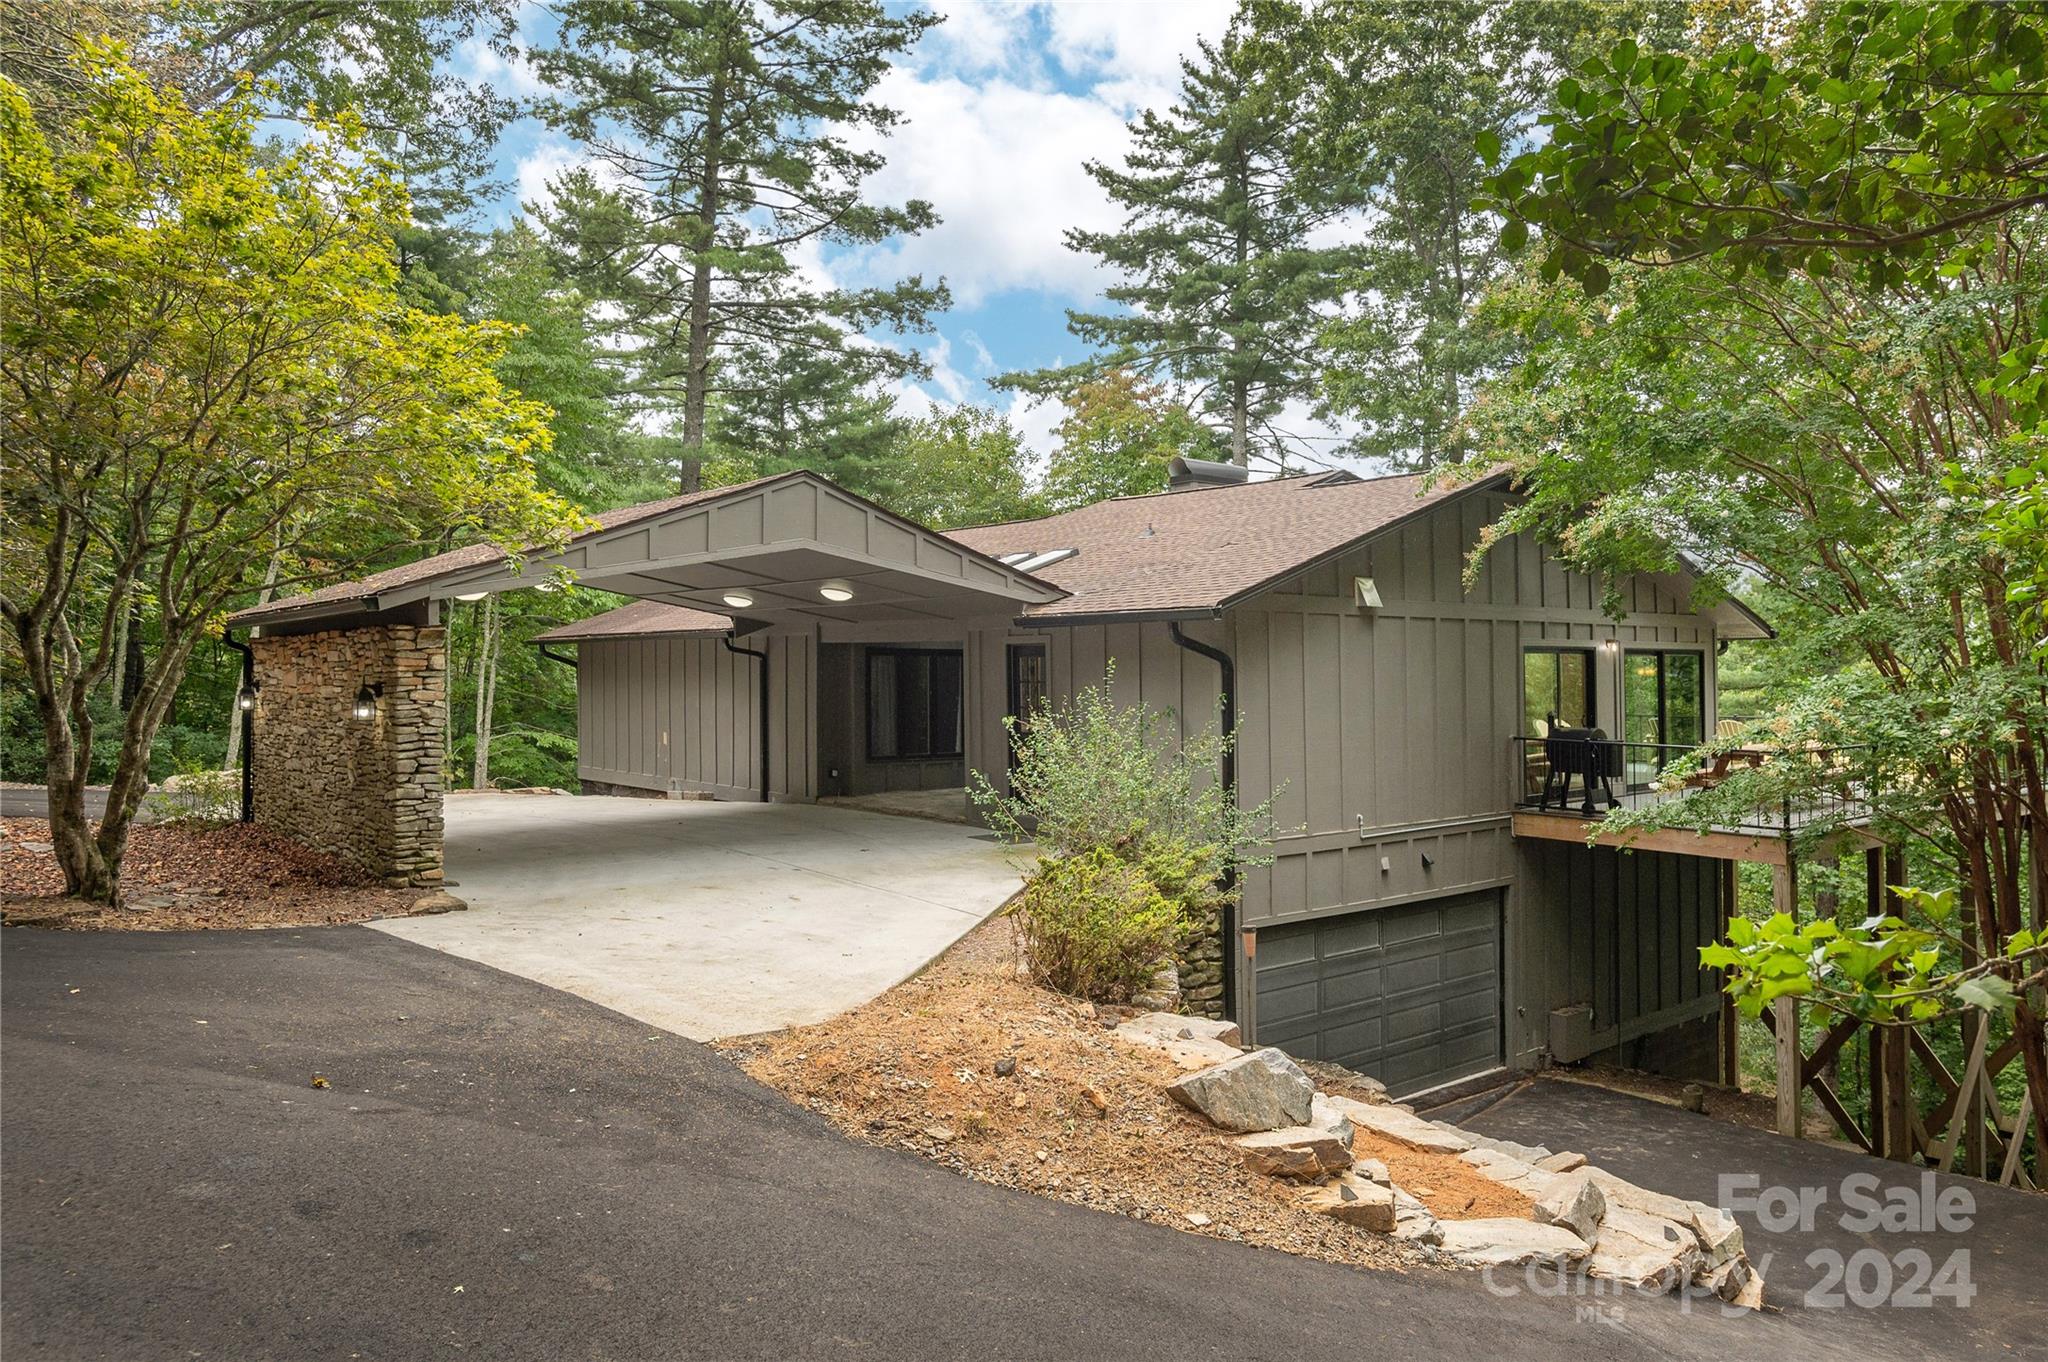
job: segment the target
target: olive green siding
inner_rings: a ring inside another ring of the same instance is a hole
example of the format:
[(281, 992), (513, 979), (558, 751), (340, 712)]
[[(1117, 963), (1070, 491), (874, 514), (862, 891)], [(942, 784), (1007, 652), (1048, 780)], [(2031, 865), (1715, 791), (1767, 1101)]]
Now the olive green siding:
[[(1503, 924), (1508, 1058), (1532, 1063), (1547, 1042), (1547, 1013), (1561, 993), (1549, 941), (1510, 826), (1515, 787), (1512, 739), (1522, 731), (1522, 648), (1537, 643), (1616, 641), (1613, 651), (1595, 653), (1598, 723), (1618, 737), (1623, 655), (1627, 647), (1651, 644), (1698, 649), (1705, 659), (1708, 725), (1713, 723), (1714, 626), (1690, 608), (1678, 580), (1642, 576), (1622, 583), (1623, 618), (1609, 619), (1596, 581), (1566, 569), (1534, 539), (1516, 535), (1488, 554), (1468, 592), (1463, 579), (1467, 551), (1507, 504), (1500, 494), (1480, 493), (1460, 499), (1272, 587), (1230, 611), (1240, 703), (1239, 781), (1245, 800), (1276, 790), (1281, 835), (1271, 865), (1247, 875), (1241, 922), (1258, 928), (1494, 887), (1507, 890)], [(1371, 577), (1384, 604), (1373, 610), (1355, 604), (1354, 578)], [(1256, 1029), (1256, 1005), (1240, 970), (1239, 1014)]]
[(1698, 948), (1719, 938), (1724, 875), (1731, 873), (1731, 863), (1700, 857), (1661, 853), (1637, 853), (1558, 842), (1533, 841), (1525, 845), (1523, 890), (1530, 921), (1527, 980), (1543, 1010), (1579, 1004), (1592, 1007), (1592, 1047), (1603, 1051), (1684, 1021), (1713, 1016), (1721, 1007), (1717, 976), (1698, 964)]
[[(637, 637), (586, 641), (579, 646), (579, 778), (617, 786), (736, 799), (760, 798), (758, 659), (729, 651), (718, 637)], [(769, 652), (769, 765), (771, 798), (801, 801), (816, 798), (815, 640), (805, 632), (745, 639), (740, 645)]]

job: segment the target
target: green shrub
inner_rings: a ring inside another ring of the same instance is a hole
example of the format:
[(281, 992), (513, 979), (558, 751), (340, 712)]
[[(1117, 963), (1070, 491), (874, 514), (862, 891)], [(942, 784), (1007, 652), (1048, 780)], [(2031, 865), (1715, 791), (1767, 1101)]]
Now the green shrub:
[(1063, 707), (1042, 706), (1024, 722), (1008, 721), (1015, 759), (1007, 795), (976, 772), (971, 795), (992, 828), (1013, 841), (1034, 840), (1049, 858), (1075, 857), (1097, 849), (1112, 851), (1137, 868), (1168, 898), (1194, 916), (1215, 912), (1229, 896), (1218, 886), (1243, 866), (1269, 863), (1257, 853), (1272, 837), (1272, 798), (1251, 809), (1240, 809), (1217, 779), (1220, 761), (1231, 745), (1213, 725), (1182, 740), (1176, 715), (1144, 705), (1120, 707), (1110, 694), (1113, 665), (1103, 684), (1079, 689)]
[(1180, 907), (1161, 893), (1139, 869), (1112, 850), (1098, 847), (1067, 857), (1042, 859), (1027, 883), (1017, 909), (1026, 963), (1034, 981), (1060, 992), (1101, 1002), (1124, 1003), (1145, 987), (1184, 931), (1184, 918)]

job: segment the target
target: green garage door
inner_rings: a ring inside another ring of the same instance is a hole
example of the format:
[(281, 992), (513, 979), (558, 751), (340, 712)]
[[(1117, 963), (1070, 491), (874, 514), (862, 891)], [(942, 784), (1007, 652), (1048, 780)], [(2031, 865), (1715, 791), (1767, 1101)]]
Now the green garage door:
[(1260, 931), (1257, 936), (1254, 970), (1256, 1040), (1303, 1057), (1331, 1060), (1378, 1078), (1398, 1097), (1492, 1069), (1501, 1063), (1499, 961), (1500, 904), (1496, 890), (1382, 910), (1371, 910)]

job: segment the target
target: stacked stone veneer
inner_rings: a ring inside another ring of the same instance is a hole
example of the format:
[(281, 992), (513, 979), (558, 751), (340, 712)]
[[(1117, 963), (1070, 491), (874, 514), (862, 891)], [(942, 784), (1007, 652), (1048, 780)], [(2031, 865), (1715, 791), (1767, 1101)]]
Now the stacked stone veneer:
[[(316, 849), (346, 858), (393, 885), (431, 885), (443, 880), (442, 760), (446, 723), (445, 630), (437, 627), (381, 625), (253, 640), (258, 697), (253, 754), (255, 820)], [(351, 717), (354, 700), (363, 686), (382, 687), (374, 716), (366, 721)]]
[(1218, 1019), (1224, 1015), (1223, 980), (1223, 946), (1219, 913), (1210, 912), (1195, 923), (1179, 942), (1175, 954), (1182, 1000), (1181, 1010), (1189, 1015)]

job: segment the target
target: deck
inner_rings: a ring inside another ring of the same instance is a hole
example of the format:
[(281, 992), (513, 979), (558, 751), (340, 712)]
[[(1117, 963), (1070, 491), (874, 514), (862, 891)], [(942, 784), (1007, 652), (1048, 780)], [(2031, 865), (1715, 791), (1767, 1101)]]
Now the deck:
[[(1692, 800), (1704, 789), (1779, 756), (1740, 750), (1715, 758), (1707, 773), (1687, 782), (1665, 781), (1661, 773), (1693, 750), (1665, 745), (1607, 742), (1585, 742), (1563, 757), (1574, 768), (1568, 778), (1554, 775), (1543, 739), (1517, 738), (1514, 757), (1518, 797), (1512, 810), (1515, 836), (1778, 865), (1790, 864), (1795, 842), (1822, 829), (1829, 833), (1832, 851), (1867, 849), (1881, 844), (1866, 830), (1870, 815), (1839, 753), (1830, 752), (1820, 759), (1824, 766), (1846, 772), (1839, 778), (1824, 779), (1810, 796), (1798, 801), (1783, 800), (1719, 818), (1704, 828), (1630, 829), (1589, 834), (1589, 827), (1616, 809), (1633, 812)], [(1592, 771), (1590, 809), (1583, 770)], [(1814, 753), (1800, 753), (1800, 760), (1814, 762)]]

